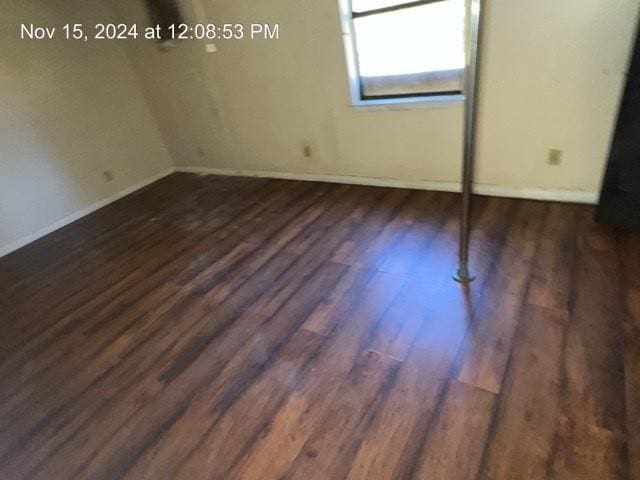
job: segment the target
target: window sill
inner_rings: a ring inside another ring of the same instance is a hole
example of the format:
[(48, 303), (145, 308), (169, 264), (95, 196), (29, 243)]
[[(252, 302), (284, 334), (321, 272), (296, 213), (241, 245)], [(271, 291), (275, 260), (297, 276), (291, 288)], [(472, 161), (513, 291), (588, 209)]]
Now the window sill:
[(352, 100), (351, 107), (358, 111), (368, 111), (403, 110), (442, 107), (460, 104), (464, 103), (464, 95), (460, 94), (454, 95), (445, 95), (417, 97), (393, 98), (362, 100)]

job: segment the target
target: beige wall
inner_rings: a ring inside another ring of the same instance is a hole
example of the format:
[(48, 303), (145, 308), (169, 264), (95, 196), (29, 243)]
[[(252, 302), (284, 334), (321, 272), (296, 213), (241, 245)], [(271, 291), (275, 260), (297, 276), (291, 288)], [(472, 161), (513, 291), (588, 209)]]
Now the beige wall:
[[(183, 43), (173, 52), (161, 53), (145, 42), (127, 43), (177, 165), (316, 174), (351, 175), (418, 181), (457, 182), (461, 170), (462, 103), (390, 108), (350, 107), (337, 0), (281, 0), (275, 1), (183, 0), (191, 21), (280, 23), (280, 41), (217, 41), (217, 53), (206, 54), (202, 42)], [(624, 77), (638, 7), (637, 0), (543, 0), (536, 2), (509, 0), (487, 0), (488, 7), (479, 136), (478, 182), (513, 189), (567, 189), (585, 192), (594, 198), (598, 191)], [(111, 0), (124, 21), (145, 21), (139, 2)], [(564, 149), (563, 165), (552, 167), (545, 163), (549, 148)], [(305, 158), (301, 152), (304, 142), (312, 145), (313, 158)], [(196, 16), (198, 4), (207, 16)]]
[[(280, 41), (218, 41), (218, 53), (206, 54), (202, 42), (184, 42), (176, 50), (161, 54), (152, 42), (18, 41), (16, 27), (21, 21), (59, 26), (72, 20), (88, 24), (119, 20), (146, 23), (141, 0), (6, 0), (0, 6), (0, 92), (3, 104), (0, 119), (0, 252), (64, 218), (170, 168), (172, 160), (176, 165), (311, 174), (372, 177), (405, 181), (455, 182), (459, 179), (463, 106), (459, 102), (392, 108), (355, 108), (350, 106), (337, 0), (281, 0), (275, 1), (183, 0), (190, 21), (280, 23)], [(623, 82), (638, 7), (636, 0), (543, 0), (539, 2), (487, 0), (489, 10), (485, 49), (477, 179), (481, 183), (509, 189), (567, 189), (597, 194)], [(548, 148), (559, 148), (565, 151), (563, 166), (551, 167), (544, 164)], [(113, 170), (116, 179), (107, 184), (101, 175), (104, 170)], [(304, 144), (312, 146), (312, 158), (303, 157)], [(197, 16), (195, 7), (201, 6), (205, 17)]]
[[(595, 192), (599, 190), (628, 64), (638, 10), (638, 0), (540, 0), (535, 2), (507, 0), (489, 0), (486, 56), (480, 122), (480, 157), (478, 171), (479, 180), (490, 184), (586, 190)], [(544, 162), (549, 148), (564, 149), (564, 163), (557, 167), (546, 166)]]
[[(170, 169), (171, 159), (139, 87), (138, 80), (121, 43), (107, 41), (73, 42), (59, 39), (54, 41), (18, 40), (19, 24), (23, 22), (59, 27), (68, 22), (91, 24), (113, 21), (111, 10), (105, 8), (101, 0), (3, 0), (0, 4), (0, 138), (0, 253), (19, 245), (53, 224), (123, 190)], [(114, 181), (107, 183), (102, 176), (105, 170), (113, 171)]]

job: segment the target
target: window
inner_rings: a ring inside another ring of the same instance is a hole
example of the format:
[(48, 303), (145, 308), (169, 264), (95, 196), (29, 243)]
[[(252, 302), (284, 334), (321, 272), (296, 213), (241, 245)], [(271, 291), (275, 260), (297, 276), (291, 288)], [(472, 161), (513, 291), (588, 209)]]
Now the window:
[(443, 95), (456, 95), (461, 94), (465, 61), (465, 0), (341, 0), (343, 9), (343, 27), (345, 34), (345, 45), (352, 86), (352, 95), (356, 102), (366, 100)]

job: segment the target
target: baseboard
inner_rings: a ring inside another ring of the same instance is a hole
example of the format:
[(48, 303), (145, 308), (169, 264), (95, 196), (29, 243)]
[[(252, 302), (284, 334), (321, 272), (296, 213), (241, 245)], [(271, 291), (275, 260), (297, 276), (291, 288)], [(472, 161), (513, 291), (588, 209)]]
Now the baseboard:
[(80, 210), (68, 215), (52, 224), (5, 246), (0, 246), (0, 258), (30, 243), (71, 223), (105, 206), (171, 174), (176, 170), (172, 167), (158, 174), (148, 178), (143, 181), (126, 188), (120, 192), (98, 201)]
[(479, 184), (474, 186), (474, 192), (481, 195), (512, 198), (516, 198), (567, 203), (589, 204), (592, 205), (597, 204), (599, 196), (598, 192), (594, 192), (582, 190), (554, 189), (528, 188), (519, 188), (485, 184)]
[[(461, 186), (460, 182), (443, 182), (418, 180), (414, 181), (369, 177), (296, 173), (272, 171), (226, 169), (222, 168), (200, 167), (188, 167), (178, 166), (175, 171), (205, 174), (236, 176), (257, 177), (338, 183), (404, 188), (452, 192), (461, 192)], [(518, 188), (484, 184), (474, 184), (474, 193), (482, 195), (573, 203), (596, 204), (598, 200), (598, 192), (576, 190), (526, 188)]]
[[(459, 182), (443, 182), (418, 180), (414, 181), (369, 177), (332, 175), (326, 174), (311, 174), (271, 171), (227, 169), (207, 167), (180, 167), (168, 169), (147, 179), (71, 214), (36, 232), (4, 246), (0, 246), (0, 258), (93, 212), (154, 182), (174, 172), (185, 172), (201, 174), (271, 178), (310, 181), (416, 189), (450, 192), (460, 192), (461, 187)], [(496, 185), (477, 184), (473, 187), (475, 193), (482, 195), (575, 203), (596, 204), (598, 200), (598, 193), (578, 190), (538, 189), (505, 187)]]

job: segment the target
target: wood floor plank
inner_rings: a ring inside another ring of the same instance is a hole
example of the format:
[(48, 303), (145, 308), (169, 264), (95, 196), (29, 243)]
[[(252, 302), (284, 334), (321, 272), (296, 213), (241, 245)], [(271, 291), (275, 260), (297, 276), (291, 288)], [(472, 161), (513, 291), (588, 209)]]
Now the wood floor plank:
[(581, 247), (580, 260), (577, 264), (574, 282), (574, 305), (572, 309), (566, 349), (567, 410), (572, 412), (583, 421), (592, 425), (618, 432), (625, 432), (625, 407), (624, 396), (619, 395), (619, 387), (624, 385), (624, 358), (623, 325), (625, 298), (621, 287), (622, 281), (617, 257), (610, 252), (593, 249), (586, 238)]
[[(517, 216), (514, 222), (517, 231), (510, 231), (498, 266), (479, 307), (464, 346), (457, 380), (494, 393), (499, 393), (508, 357), (511, 349), (511, 343), (526, 293), (534, 256), (538, 245), (532, 236), (542, 227), (540, 214), (535, 214), (533, 209), (540, 207), (529, 204), (523, 204), (518, 213), (519, 217), (528, 219), (531, 214), (531, 222), (518, 222)], [(527, 225), (534, 225), (534, 233), (527, 233)]]
[[(452, 380), (447, 388), (447, 401), (438, 414), (425, 440), (423, 452), (412, 478), (440, 480), (470, 480), (476, 478), (488, 432), (492, 410), (496, 395), (488, 391)], [(499, 478), (513, 478), (507, 476)]]
[(630, 480), (636, 480), (640, 479), (640, 308), (640, 291), (634, 291), (637, 313), (633, 315), (635, 316), (636, 328), (627, 323), (625, 334), (625, 374), (626, 396), (628, 446), (629, 468), (629, 476)]
[(558, 427), (562, 404), (562, 352), (564, 345), (564, 331), (567, 320), (555, 310), (542, 307), (530, 306), (525, 308), (522, 321), (515, 339), (512, 357), (497, 408), (486, 450), (480, 478), (486, 479), (543, 480), (548, 478), (548, 464), (553, 455), (554, 443)]
[(587, 227), (578, 238), (579, 255), (574, 274), (573, 297), (563, 356), (563, 400), (554, 454), (549, 466), (549, 475), (557, 479), (580, 478), (602, 478), (623, 479), (628, 477), (627, 418), (624, 391), (625, 386), (623, 324), (615, 320), (624, 318), (624, 292), (619, 260), (607, 239), (608, 235), (599, 227)]
[(628, 466), (626, 462), (625, 446), (624, 439), (617, 434), (609, 430), (600, 428), (562, 415), (560, 421), (556, 450), (549, 471), (549, 476), (554, 479), (565, 480), (579, 478), (584, 480), (611, 479), (622, 480), (628, 478)]
[[(180, 478), (192, 478), (205, 464), (210, 477), (226, 478), (228, 472), (264, 431), (273, 415), (286, 396), (297, 383), (304, 369), (316, 354), (325, 337), (302, 329), (295, 333), (273, 365), (235, 402), (222, 414), (214, 412), (210, 399), (205, 392), (194, 399), (187, 411), (155, 445), (147, 449), (124, 478), (139, 479)], [(201, 463), (187, 462), (190, 456), (200, 445), (206, 445), (207, 458)]]
[(348, 480), (409, 478), (415, 457), (416, 445), (422, 438), (421, 433), (432, 414), (446, 381), (431, 378), (426, 382), (416, 364), (403, 364), (400, 369), (398, 377), (386, 399), (366, 433), (350, 465)]
[(400, 364), (397, 360), (370, 351), (365, 353), (351, 371), (343, 384), (336, 393), (333, 400), (297, 456), (282, 478), (290, 479), (303, 478), (313, 479), (344, 478), (367, 429), (372, 420), (391, 389)]
[(376, 272), (371, 270), (350, 268), (333, 290), (314, 310), (313, 312), (303, 325), (303, 329), (325, 336), (329, 336), (336, 327), (341, 319), (348, 315), (354, 310), (354, 306), (357, 302), (364, 294), (373, 276)]
[(629, 467), (629, 480), (640, 480), (640, 274), (640, 235), (627, 232), (618, 232), (617, 239), (618, 253), (620, 265), (624, 272), (626, 300), (626, 313), (624, 325), (625, 365), (625, 389)]

